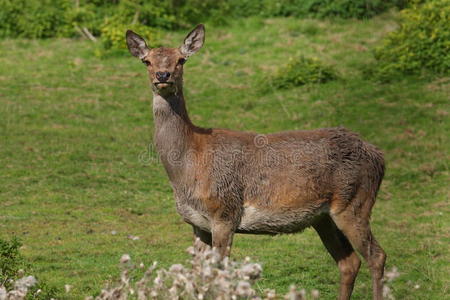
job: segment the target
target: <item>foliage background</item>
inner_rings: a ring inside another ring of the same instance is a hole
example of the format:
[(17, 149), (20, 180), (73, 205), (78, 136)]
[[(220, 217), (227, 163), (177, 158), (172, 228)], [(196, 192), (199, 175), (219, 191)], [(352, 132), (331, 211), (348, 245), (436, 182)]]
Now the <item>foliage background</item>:
[(37, 38), (60, 37), (72, 37), (77, 35), (77, 27), (86, 27), (95, 35), (100, 35), (102, 26), (111, 18), (122, 24), (139, 24), (152, 27), (168, 29), (185, 28), (192, 26), (198, 23), (208, 21), (214, 24), (226, 24), (230, 19), (238, 17), (260, 16), (267, 17), (290, 16), (300, 17), (309, 16), (323, 17), (334, 16), (345, 18), (370, 18), (393, 7), (405, 7), (405, 2), (401, 0), (391, 0), (387, 1), (375, 0), (368, 1), (364, 0), (351, 1), (347, 0), (332, 1), (328, 0), (266, 0), (262, 1), (252, 0), (170, 0), (166, 1), (146, 0), (15, 0), (1, 0), (0, 5), (2, 9), (0, 16), (0, 37), (16, 37)]

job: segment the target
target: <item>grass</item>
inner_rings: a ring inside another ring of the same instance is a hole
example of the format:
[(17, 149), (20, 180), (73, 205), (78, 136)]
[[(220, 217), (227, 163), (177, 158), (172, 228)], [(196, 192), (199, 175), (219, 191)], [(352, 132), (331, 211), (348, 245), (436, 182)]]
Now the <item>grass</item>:
[[(152, 135), (151, 95), (145, 70), (140, 62), (128, 55), (100, 59), (92, 55), (94, 46), (85, 41), (57, 39), (41, 41), (7, 40), (0, 42), (0, 238), (20, 237), (24, 244), (22, 251), (38, 278), (62, 289), (65, 283), (75, 286), (69, 295), (61, 293), (61, 299), (79, 299), (98, 292), (105, 283), (118, 277), (117, 263), (123, 253), (129, 253), (135, 261), (148, 265), (156, 259), (164, 266), (185, 261), (188, 256), (184, 251), (192, 242), (191, 228), (177, 215), (168, 180), (151, 147)], [(394, 16), (386, 15), (367, 21), (326, 21), (289, 19), (241, 19), (226, 27), (207, 27), (206, 46), (185, 65), (185, 92), (191, 117), (197, 125), (266, 132), (336, 126), (342, 125), (361, 134), (364, 138), (384, 150), (387, 162), (387, 173), (372, 216), (373, 231), (388, 255), (387, 267), (397, 266), (401, 274), (391, 287), (398, 299), (449, 299), (449, 262), (450, 220), (448, 179), (449, 171), (449, 112), (450, 78), (402, 78), (390, 84), (380, 84), (361, 78), (361, 66), (373, 59), (370, 50), (387, 32), (395, 27)], [(258, 284), (260, 289), (273, 288), (284, 294), (291, 283), (308, 289), (317, 288), (325, 299), (335, 299), (338, 282), (338, 270), (313, 230), (307, 229), (304, 233), (272, 237), (239, 235), (235, 238), (233, 257), (237, 259), (250, 256), (264, 265), (263, 279)], [(318, 58), (336, 67), (344, 79), (320, 85), (310, 85), (282, 91), (261, 88), (264, 77), (286, 63), (288, 58), (298, 54)], [(368, 267), (364, 265), (355, 285), (354, 299), (368, 299), (372, 296)], [(184, 37), (184, 33), (167, 33), (164, 44), (177, 47)], [(129, 235), (140, 236), (139, 240), (130, 239)]]

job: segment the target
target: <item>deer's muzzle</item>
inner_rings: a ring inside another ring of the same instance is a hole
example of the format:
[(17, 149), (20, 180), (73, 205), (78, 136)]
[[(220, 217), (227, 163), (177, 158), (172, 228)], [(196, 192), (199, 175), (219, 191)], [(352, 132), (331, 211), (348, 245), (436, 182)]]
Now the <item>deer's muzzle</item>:
[(161, 82), (165, 82), (169, 79), (170, 75), (170, 72), (156, 72), (156, 78)]

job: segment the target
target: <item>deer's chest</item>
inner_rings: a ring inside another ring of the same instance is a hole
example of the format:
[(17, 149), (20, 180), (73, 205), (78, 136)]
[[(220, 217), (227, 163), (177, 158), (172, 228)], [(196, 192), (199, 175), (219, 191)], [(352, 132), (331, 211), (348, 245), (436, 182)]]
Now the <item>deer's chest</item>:
[[(205, 231), (210, 232), (212, 219), (210, 216), (214, 214), (214, 209), (217, 209), (218, 205), (218, 201), (213, 201), (207, 185), (205, 184), (206, 180), (199, 180), (198, 177), (193, 175), (189, 176), (184, 175), (183, 180), (183, 184), (173, 184), (174, 194), (176, 202), (176, 208), (178, 213), (183, 217), (184, 221)], [(184, 171), (183, 174), (190, 173)]]

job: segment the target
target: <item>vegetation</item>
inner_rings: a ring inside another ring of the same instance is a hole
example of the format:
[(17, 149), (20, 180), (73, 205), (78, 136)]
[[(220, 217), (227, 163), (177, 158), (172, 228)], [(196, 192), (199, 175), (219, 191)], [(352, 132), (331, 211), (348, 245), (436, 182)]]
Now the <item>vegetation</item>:
[(303, 17), (308, 16), (313, 17), (370, 18), (393, 7), (405, 7), (405, 0), (392, 0), (388, 1), (376, 0), (367, 1), (363, 0), (354, 1), (346, 0), (333, 1), (329, 0), (279, 0), (275, 1), (243, 0), (172, 0), (168, 1), (146, 0), (116, 0), (112, 1), (94, 0), (0, 0), (0, 38), (17, 38), (86, 37), (95, 41), (98, 36), (101, 42), (94, 51), (99, 57), (112, 52), (118, 52), (126, 48), (123, 39), (123, 32), (127, 29), (133, 29), (151, 41), (153, 45), (160, 45), (160, 30), (187, 28), (205, 21), (214, 24), (227, 24), (229, 19), (253, 16), (274, 17), (284, 16)]
[[(306, 16), (322, 18), (328, 17), (351, 18), (365, 19), (373, 17), (394, 7), (403, 8), (407, 1), (398, 0), (383, 1), (381, 0), (373, 0), (369, 1), (365, 0), (298, 0), (285, 0), (283, 1), (262, 1), (261, 6), (261, 10), (265, 16), (289, 16), (304, 17)], [(251, 0), (248, 2), (256, 2)]]
[[(148, 267), (140, 279), (136, 280), (135, 272), (146, 268), (143, 263), (136, 265), (128, 254), (124, 254), (120, 259), (121, 272), (119, 281), (103, 289), (97, 297), (89, 296), (84, 299), (89, 300), (146, 299), (177, 300), (181, 299), (230, 300), (242, 299), (263, 300), (286, 299), (304, 300), (318, 299), (320, 295), (319, 291), (313, 290), (308, 294), (305, 289), (298, 290), (295, 286), (291, 285), (287, 294), (283, 297), (271, 289), (266, 289), (261, 298), (255, 284), (262, 274), (262, 268), (260, 264), (251, 262), (251, 258), (247, 257), (241, 262), (231, 260), (227, 257), (223, 258), (216, 249), (208, 246), (204, 248), (199, 239), (186, 250), (192, 256), (186, 266), (181, 264), (174, 264), (167, 269), (163, 268), (157, 269), (157, 261)], [(39, 290), (33, 294), (32, 288), (37, 284), (37, 280), (32, 276), (27, 276), (15, 281), (12, 288), (7, 289), (0, 284), (0, 300), (18, 300), (39, 298)], [(385, 272), (383, 292), (384, 299), (393, 299), (390, 286), (393, 280), (400, 275), (394, 266), (393, 270)], [(71, 286), (65, 285), (66, 293), (70, 292)]]
[[(197, 239), (195, 246), (188, 247), (188, 252), (191, 256), (187, 266), (176, 264), (167, 269), (160, 269), (155, 272), (156, 263), (146, 270), (142, 278), (134, 284), (130, 280), (130, 273), (136, 268), (131, 262), (130, 256), (126, 254), (122, 256), (121, 261), (122, 270), (120, 283), (103, 290), (97, 299), (109, 300), (120, 299), (126, 299), (134, 294), (138, 295), (139, 299), (159, 299), (163, 300), (170, 299), (221, 299), (225, 300), (238, 299), (252, 299), (258, 294), (252, 286), (261, 275), (262, 269), (260, 264), (252, 263), (248, 257), (242, 262), (235, 262), (227, 258), (221, 259), (219, 252), (215, 249), (207, 248), (202, 251)], [(266, 298), (267, 300), (275, 298)]]
[(101, 29), (102, 43), (103, 48), (107, 50), (113, 48), (111, 49), (126, 50), (126, 44), (124, 40), (124, 32), (129, 29), (139, 33), (143, 37), (145, 38), (148, 43), (154, 47), (160, 46), (159, 32), (150, 27), (138, 24), (131, 25), (127, 25), (120, 22), (114, 19), (107, 19)]
[(55, 297), (59, 289), (50, 286), (43, 282), (38, 282), (34, 276), (24, 276), (26, 271), (28, 272), (32, 272), (31, 268), (20, 253), (19, 249), (22, 245), (20, 241), (14, 236), (10, 241), (4, 240), (0, 238), (0, 300), (4, 300), (25, 299), (49, 299)]
[(324, 17), (333, 16), (345, 18), (370, 18), (392, 7), (404, 7), (404, 0), (391, 0), (387, 1), (377, 0), (341, 0), (337, 1), (325, 0), (279, 0), (275, 1), (243, 0), (172, 0), (168, 1), (146, 0), (117, 0), (113, 1), (99, 0), (0, 0), (0, 37), (46, 38), (51, 37), (73, 37), (83, 33), (83, 27), (96, 36), (101, 34), (106, 22), (111, 25), (110, 17), (114, 19), (114, 23), (119, 27), (138, 24), (147, 27), (168, 29), (185, 28), (201, 22), (209, 21), (215, 24), (223, 24), (233, 17), (264, 16), (264, 17), (291, 16), (299, 17), (310, 16)]
[(410, 8), (402, 11), (400, 27), (395, 31), (388, 35), (381, 46), (376, 49), (375, 56), (377, 60), (376, 66), (373, 73), (380, 79), (391, 79), (402, 74), (419, 74), (425, 70), (430, 72), (450, 75), (450, 32), (448, 24), (450, 24), (450, 4), (448, 0), (433, 0), (422, 3), (416, 3)]
[(287, 88), (312, 83), (324, 83), (337, 78), (337, 74), (332, 67), (323, 65), (318, 59), (305, 58), (303, 55), (295, 58), (290, 58), (288, 64), (279, 69), (273, 77), (268, 79), (271, 85), (276, 88)]
[[(98, 295), (105, 283), (116, 282), (116, 264), (123, 253), (129, 253), (135, 261), (150, 265), (154, 259), (165, 269), (188, 258), (184, 251), (192, 242), (192, 230), (176, 213), (172, 192), (166, 175), (152, 147), (151, 94), (143, 64), (128, 56), (108, 56), (101, 59), (92, 54), (96, 46), (89, 41), (72, 39), (16, 40), (0, 40), (0, 238), (7, 240), (17, 235), (23, 243), (21, 251), (37, 279), (57, 287), (73, 285), (69, 295), (58, 289), (57, 298), (80, 299), (87, 295)], [(199, 126), (229, 128), (267, 133), (285, 130), (310, 129), (343, 125), (385, 151), (387, 171), (372, 217), (373, 231), (388, 255), (387, 267), (397, 266), (401, 276), (390, 286), (396, 299), (446, 299), (450, 283), (448, 238), (449, 226), (448, 184), (450, 139), (449, 104), (450, 80), (446, 75), (432, 74), (426, 78), (403, 75), (399, 80), (382, 84), (360, 76), (362, 66), (375, 61), (371, 51), (387, 33), (395, 28), (395, 15), (386, 14), (365, 21), (251, 17), (232, 20), (228, 26), (207, 26), (206, 46), (185, 64), (185, 93), (191, 118)], [(235, 236), (232, 258), (242, 261), (246, 255), (261, 263), (265, 273), (256, 284), (256, 290), (274, 289), (283, 294), (292, 283), (310, 290), (318, 289), (323, 299), (335, 299), (339, 272), (315, 232), (308, 228), (303, 234), (270, 237), (242, 235)], [(260, 87), (263, 80), (284, 66), (288, 57), (319, 57), (324, 66), (332, 65), (342, 80), (291, 87), (287, 89), (269, 88), (262, 93)], [(355, 299), (371, 298), (371, 284), (367, 267), (363, 265), (355, 287)], [(161, 43), (168, 46), (179, 46), (187, 30), (160, 34)]]
[(22, 256), (19, 253), (19, 248), (21, 245), (17, 238), (13, 237), (10, 241), (0, 239), (0, 283), (7, 285), (9, 284), (10, 279), (15, 278), (19, 270), (24, 264)]

